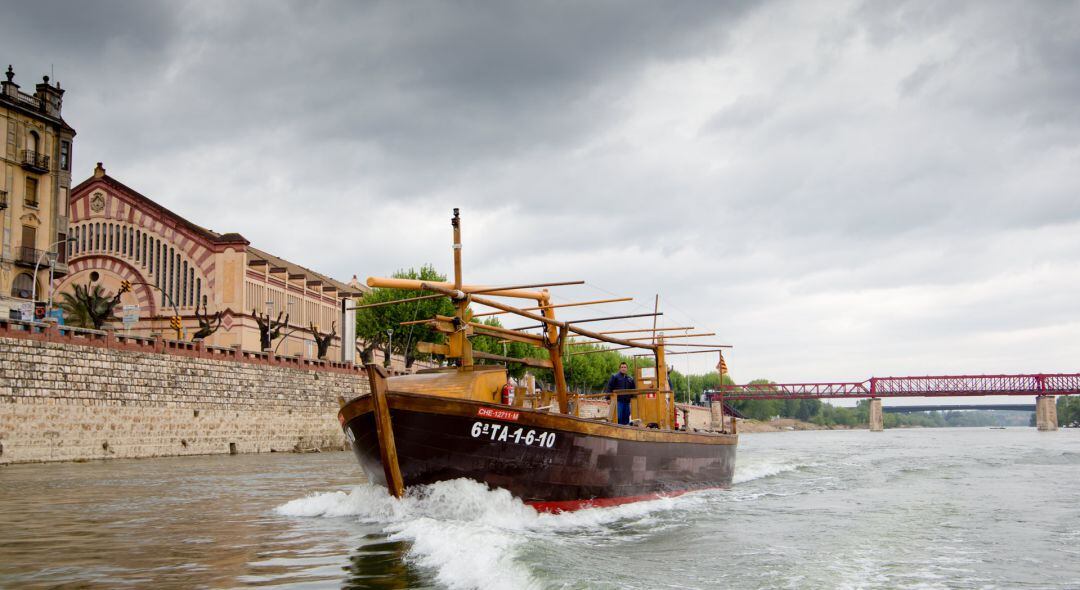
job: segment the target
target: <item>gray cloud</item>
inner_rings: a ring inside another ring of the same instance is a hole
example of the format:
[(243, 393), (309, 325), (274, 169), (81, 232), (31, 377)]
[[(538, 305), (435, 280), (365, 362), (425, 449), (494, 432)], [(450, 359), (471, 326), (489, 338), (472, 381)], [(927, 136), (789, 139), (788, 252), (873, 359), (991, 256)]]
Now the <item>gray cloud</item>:
[[(1080, 285), (1079, 115), (1080, 39), (1077, 3), (1026, 5), (1005, 2), (703, 3), (600, 3), (574, 6), (550, 3), (134, 3), (22, 4), (0, 26), (4, 55), (27, 85), (53, 65), (67, 89), (65, 116), (79, 131), (75, 152), (78, 177), (102, 159), (114, 175), (195, 221), (222, 231), (239, 231), (261, 247), (339, 276), (380, 274), (430, 261), (448, 268), (446, 215), (454, 205), (465, 208), (467, 271), (479, 281), (587, 278), (594, 286), (568, 291), (565, 297), (594, 297), (606, 291), (634, 294), (645, 308), (658, 289), (676, 323), (695, 321), (737, 345), (731, 362), (738, 378), (823, 379), (881, 374), (1075, 369), (1080, 311), (1072, 301)], [(686, 361), (705, 371), (715, 360)]]

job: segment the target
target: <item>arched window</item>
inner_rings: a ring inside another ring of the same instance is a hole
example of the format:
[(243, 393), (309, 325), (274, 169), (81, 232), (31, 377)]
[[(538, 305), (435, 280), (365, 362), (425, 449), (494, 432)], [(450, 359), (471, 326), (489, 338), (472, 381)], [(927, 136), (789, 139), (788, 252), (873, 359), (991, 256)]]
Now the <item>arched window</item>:
[(173, 259), (174, 271), (174, 300), (177, 300), (177, 306), (181, 305), (182, 301), (182, 288), (181, 259), (179, 254), (173, 249), (174, 261)]
[(134, 257), (136, 262), (138, 262), (142, 259), (140, 258), (142, 249), (142, 235), (140, 230), (135, 230), (134, 250)]
[[(34, 288), (34, 283), (33, 279), (29, 273), (19, 273), (12, 282), (11, 296), (16, 298), (27, 299), (31, 298)], [(31, 318), (22, 318), (25, 319), (33, 319)]]
[(181, 272), (182, 282), (181, 293), (180, 297), (182, 302), (181, 304), (185, 306), (189, 305), (188, 300), (188, 277), (187, 262), (183, 261), (181, 266), (182, 270)]
[(33, 152), (35, 153), (39, 152), (40, 138), (36, 131), (31, 131), (27, 134), (26, 141), (26, 148), (29, 152)]
[(201, 303), (202, 296), (201, 293), (201, 278), (195, 278), (195, 304), (198, 305)]

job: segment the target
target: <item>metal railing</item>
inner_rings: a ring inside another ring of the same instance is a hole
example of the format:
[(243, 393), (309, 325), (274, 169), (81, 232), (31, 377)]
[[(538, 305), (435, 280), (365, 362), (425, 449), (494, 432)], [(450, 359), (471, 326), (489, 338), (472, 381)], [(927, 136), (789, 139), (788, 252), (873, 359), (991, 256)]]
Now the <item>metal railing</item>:
[(24, 167), (44, 172), (49, 169), (49, 156), (36, 151), (23, 149), (21, 155), (21, 163)]
[(7, 191), (0, 190), (0, 210), (5, 210), (8, 206)]
[(34, 266), (45, 253), (45, 251), (30, 247), (25, 246), (21, 246), (16, 249), (15, 263)]

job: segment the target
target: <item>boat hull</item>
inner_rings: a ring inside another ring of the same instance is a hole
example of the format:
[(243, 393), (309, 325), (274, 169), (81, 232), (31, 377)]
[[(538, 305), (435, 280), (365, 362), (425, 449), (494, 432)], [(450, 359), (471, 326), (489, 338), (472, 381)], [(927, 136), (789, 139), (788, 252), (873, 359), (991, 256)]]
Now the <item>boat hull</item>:
[[(405, 487), (466, 478), (504, 489), (540, 510), (555, 511), (623, 503), (701, 489), (729, 487), (733, 476), (737, 439), (734, 435), (670, 432), (609, 424), (533, 410), (390, 392), (387, 397), (399, 465)], [(371, 401), (361, 397), (342, 409), (341, 420), (348, 439), (365, 473), (375, 483), (386, 485)]]

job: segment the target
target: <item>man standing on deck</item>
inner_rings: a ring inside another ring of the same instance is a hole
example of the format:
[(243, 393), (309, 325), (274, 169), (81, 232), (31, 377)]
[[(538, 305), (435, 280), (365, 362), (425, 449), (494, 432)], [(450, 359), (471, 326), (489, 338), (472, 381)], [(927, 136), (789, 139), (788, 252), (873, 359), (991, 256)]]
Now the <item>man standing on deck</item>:
[[(613, 392), (621, 390), (632, 390), (636, 388), (634, 380), (627, 372), (628, 367), (626, 362), (622, 362), (619, 367), (619, 371), (611, 376), (604, 389), (605, 392)], [(626, 425), (630, 424), (631, 406), (632, 395), (617, 395), (617, 411), (618, 423)]]

